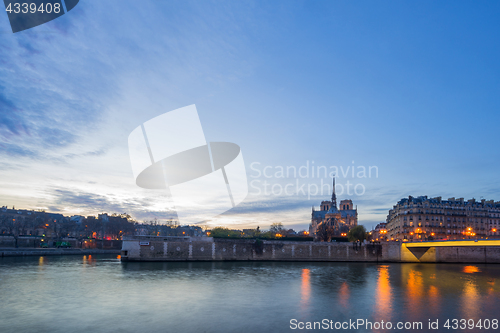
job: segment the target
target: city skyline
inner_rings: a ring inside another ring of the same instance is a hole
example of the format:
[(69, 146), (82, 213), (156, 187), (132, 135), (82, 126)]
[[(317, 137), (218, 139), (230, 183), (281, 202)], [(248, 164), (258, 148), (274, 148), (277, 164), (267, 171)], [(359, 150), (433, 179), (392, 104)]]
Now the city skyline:
[[(237, 142), (241, 147), (247, 171), (250, 193), (242, 204), (205, 224), (238, 228), (266, 226), (278, 221), (297, 230), (308, 228), (311, 208), (330, 197), (332, 171), (340, 184), (363, 184), (364, 194), (340, 195), (358, 204), (359, 223), (369, 229), (384, 221), (396, 201), (409, 196), (484, 198), (500, 200), (498, 165), (500, 154), (494, 147), (500, 136), (495, 126), (500, 119), (498, 44), (500, 5), (492, 1), (474, 5), (466, 2), (418, 3), (376, 3), (280, 2), (276, 3), (186, 2), (145, 2), (121, 1), (119, 12), (113, 2), (85, 1), (57, 20), (12, 35), (7, 16), (0, 15), (1, 46), (0, 105), (0, 204), (27, 209), (42, 209), (67, 215), (95, 215), (101, 212), (129, 213), (138, 220), (165, 219), (176, 216), (167, 194), (136, 187), (127, 151), (127, 137), (134, 128), (159, 114), (195, 103), (208, 141)], [(289, 188), (291, 194), (265, 195), (263, 182), (268, 181), (268, 190)], [(308, 165), (308, 177), (300, 177), (299, 168)], [(358, 177), (359, 167), (365, 167), (367, 177)], [(295, 167), (296, 174), (286, 174), (287, 167)], [(368, 177), (369, 167), (376, 167), (377, 172)]]

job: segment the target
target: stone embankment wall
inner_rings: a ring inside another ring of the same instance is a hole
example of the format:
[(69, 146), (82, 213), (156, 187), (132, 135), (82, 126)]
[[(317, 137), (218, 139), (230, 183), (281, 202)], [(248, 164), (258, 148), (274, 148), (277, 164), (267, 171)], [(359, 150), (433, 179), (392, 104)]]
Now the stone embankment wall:
[(112, 250), (90, 249), (39, 249), (5, 248), (0, 248), (0, 257), (9, 257), (32, 256), (49, 256), (72, 255), (83, 255), (106, 254), (120, 254), (120, 250)]
[(271, 241), (264, 240), (260, 241), (240, 239), (215, 239), (207, 237), (139, 237), (124, 237), (121, 255), (122, 261), (222, 261), (226, 260), (241, 261), (348, 261), (371, 262), (400, 262), (400, 244), (391, 244), (375, 245), (369, 244), (355, 248), (352, 243), (329, 243), (315, 242)]
[(432, 243), (385, 243), (381, 245), (365, 244), (358, 248), (354, 247), (352, 243), (295, 242), (291, 241), (261, 241), (241, 239), (215, 239), (208, 237), (170, 237), (135, 236), (124, 238), (121, 255), (122, 261), (223, 261), (227, 260), (240, 261), (346, 261), (369, 262), (418, 262), (441, 263), (500, 263), (500, 241), (457, 242), (453, 241)]

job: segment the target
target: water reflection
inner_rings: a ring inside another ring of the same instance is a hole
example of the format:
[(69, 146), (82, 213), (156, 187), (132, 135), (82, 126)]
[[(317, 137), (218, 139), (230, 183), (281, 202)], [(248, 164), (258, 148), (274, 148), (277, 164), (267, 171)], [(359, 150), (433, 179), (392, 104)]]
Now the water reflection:
[(490, 295), (494, 295), (495, 291), (494, 287), (495, 285), (495, 281), (493, 278), (492, 280), (488, 280), (487, 282), (489, 286), (488, 289), (488, 294)]
[(84, 255), (82, 259), (82, 263), (84, 267), (91, 266), (95, 266), (95, 265), (97, 261), (97, 259), (94, 255), (94, 257), (91, 255)]
[(440, 311), (440, 304), (441, 296), (439, 290), (436, 286), (432, 285), (429, 286), (428, 295), (428, 303), (430, 311), (435, 315), (438, 315)]
[(310, 270), (308, 269), (302, 269), (301, 282), (301, 308), (302, 312), (308, 312), (310, 304), (311, 290), (310, 274)]
[(479, 319), (479, 315), (480, 307), (481, 296), (476, 285), (474, 281), (470, 280), (465, 283), (462, 294), (462, 298), (461, 307), (463, 315), (462, 318), (468, 318)]
[(464, 266), (463, 271), (465, 273), (471, 273), (469, 274), (481, 272), (479, 268), (476, 266), (472, 266), (468, 265), (470, 266)]
[(417, 269), (420, 267), (414, 267), (409, 270), (406, 280), (407, 281), (406, 290), (406, 296), (408, 300), (407, 304), (408, 308), (408, 312), (410, 316), (411, 320), (417, 320), (423, 316), (424, 294), (424, 286), (423, 271)]
[(45, 260), (46, 259), (42, 256), (41, 255), (38, 259), (38, 271), (41, 272), (44, 270)]
[(350, 292), (348, 283), (345, 281), (344, 281), (341, 286), (338, 293), (339, 295), (339, 303), (342, 307), (347, 308), (349, 304)]
[(390, 321), (392, 316), (392, 300), (390, 278), (388, 265), (382, 265), (378, 267), (378, 276), (376, 290), (376, 303), (377, 305), (375, 313), (375, 318), (387, 318), (384, 320)]

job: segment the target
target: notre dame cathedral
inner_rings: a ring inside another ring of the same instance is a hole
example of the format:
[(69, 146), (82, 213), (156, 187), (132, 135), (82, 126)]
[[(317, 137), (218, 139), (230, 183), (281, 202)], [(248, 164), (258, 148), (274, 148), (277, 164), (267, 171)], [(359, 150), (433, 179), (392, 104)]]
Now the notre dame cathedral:
[(311, 223), (309, 227), (310, 235), (315, 237), (319, 226), (323, 224), (333, 227), (334, 233), (337, 236), (341, 236), (342, 233), (346, 233), (353, 227), (357, 225), (357, 206), (354, 210), (352, 200), (341, 200), (339, 210), (337, 207), (337, 203), (335, 191), (335, 177), (333, 180), (333, 191), (331, 201), (321, 201), (320, 210), (318, 211), (312, 208), (312, 212)]

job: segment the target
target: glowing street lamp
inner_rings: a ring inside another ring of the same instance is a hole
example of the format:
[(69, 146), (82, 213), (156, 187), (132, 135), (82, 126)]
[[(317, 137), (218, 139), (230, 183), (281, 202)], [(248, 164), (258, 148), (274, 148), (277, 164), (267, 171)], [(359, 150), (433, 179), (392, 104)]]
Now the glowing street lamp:
[(466, 232), (464, 232), (465, 235), (471, 237), (469, 236), (474, 236), (477, 234), (475, 233), (474, 233), (472, 228), (470, 227), (468, 227)]

